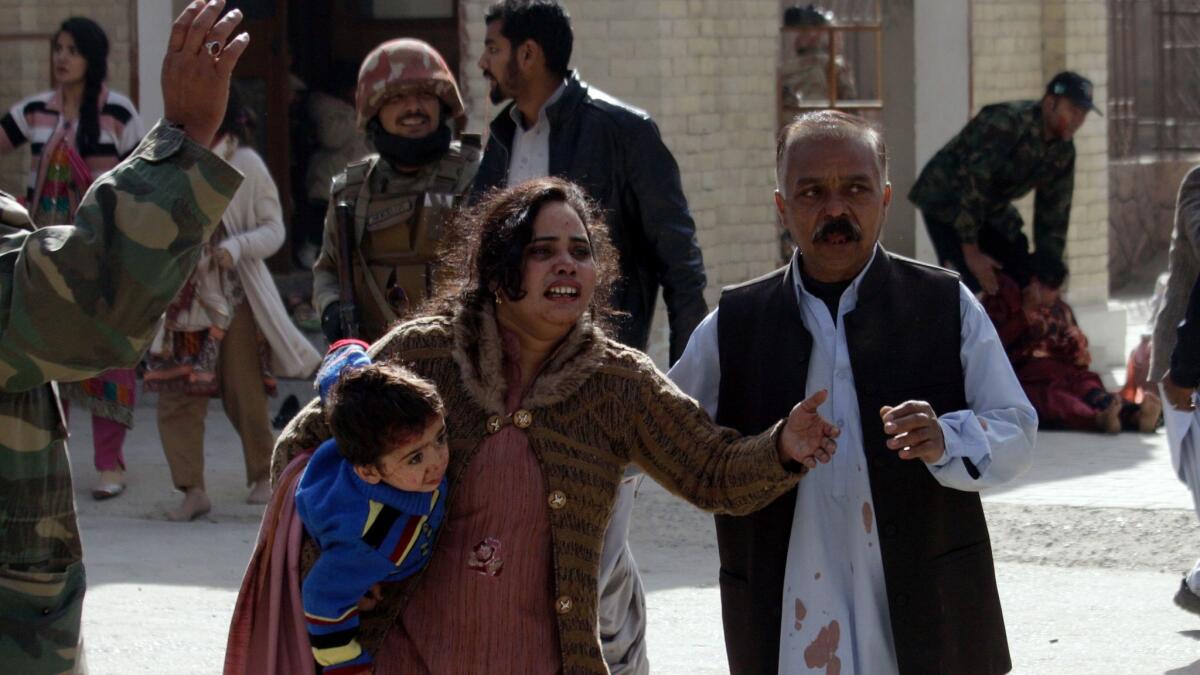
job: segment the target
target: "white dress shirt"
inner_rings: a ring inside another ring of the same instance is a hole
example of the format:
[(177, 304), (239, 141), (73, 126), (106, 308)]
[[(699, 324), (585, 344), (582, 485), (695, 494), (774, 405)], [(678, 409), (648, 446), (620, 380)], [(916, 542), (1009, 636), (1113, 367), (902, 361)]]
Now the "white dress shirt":
[[(824, 672), (824, 664), (810, 669), (804, 653), (819, 637), (828, 641), (837, 630), (836, 653), (843, 673), (884, 674), (898, 672), (876, 522), (863, 446), (861, 421), (843, 317), (855, 308), (862, 278), (882, 250), (877, 246), (875, 256), (842, 294), (835, 323), (826, 304), (804, 289), (797, 257), (792, 264), (803, 323), (814, 339), (806, 380), (807, 396), (825, 388), (830, 394), (818, 413), (841, 428), (837, 452), (829, 464), (821, 464), (800, 481), (786, 565), (781, 632), (779, 673)], [(961, 356), (968, 409), (940, 415), (938, 421), (945, 437), (946, 452), (940, 461), (926, 466), (942, 486), (972, 492), (1007, 482), (1027, 469), (1032, 460), (1038, 420), (1014, 373), (992, 323), (972, 293), (960, 283)], [(669, 373), (671, 379), (715, 417), (720, 383), (718, 309), (709, 314), (694, 332), (683, 355)], [(961, 458), (970, 458), (979, 472), (979, 479), (971, 478)]]
[(525, 126), (520, 110), (514, 104), (510, 110), (510, 115), (516, 125), (512, 146), (507, 182), (507, 186), (514, 186), (531, 179), (549, 176), (549, 154), (550, 124), (545, 110), (560, 99), (567, 85), (565, 79), (539, 110), (537, 120), (530, 126)]

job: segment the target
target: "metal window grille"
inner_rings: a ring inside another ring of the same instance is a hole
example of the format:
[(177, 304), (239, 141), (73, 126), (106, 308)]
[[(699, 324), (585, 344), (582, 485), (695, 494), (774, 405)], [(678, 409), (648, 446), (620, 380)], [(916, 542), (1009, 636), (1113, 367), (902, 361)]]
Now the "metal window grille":
[(1109, 113), (1110, 155), (1114, 158), (1175, 155), (1200, 151), (1200, 79), (1196, 75), (1200, 70), (1200, 0), (1110, 0), (1110, 51)]
[[(847, 110), (876, 121), (881, 120), (882, 102), (882, 14), (880, 0), (825, 0), (811, 5), (833, 17), (831, 23), (821, 27), (784, 26), (781, 19), (777, 92), (779, 125), (783, 126), (797, 114), (807, 111), (833, 108)], [(805, 67), (823, 70), (823, 77), (813, 76), (802, 95), (789, 86), (789, 79), (796, 77), (797, 41), (809, 35), (815, 44), (812, 50), (820, 55), (809, 55)], [(780, 15), (795, 2), (781, 0)], [(810, 4), (802, 1), (801, 6)]]

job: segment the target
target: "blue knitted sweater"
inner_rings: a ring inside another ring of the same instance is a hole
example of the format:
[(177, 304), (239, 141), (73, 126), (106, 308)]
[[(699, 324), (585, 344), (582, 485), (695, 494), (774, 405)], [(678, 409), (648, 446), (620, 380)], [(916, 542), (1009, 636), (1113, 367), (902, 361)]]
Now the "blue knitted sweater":
[[(401, 491), (384, 483), (370, 484), (358, 477), (351, 464), (340, 455), (334, 439), (324, 442), (312, 456), (297, 486), (295, 499), (298, 515), (322, 552), (302, 584), (302, 602), (313, 655), (327, 674), (347, 675), (370, 670), (371, 657), (356, 641), (359, 622), (357, 603), (375, 583), (401, 581), (422, 569), (431, 557), (433, 536), (443, 519), (446, 488), (445, 477), (437, 489), (429, 493)], [(326, 377), (339, 365), (362, 365), (366, 354), (347, 359), (348, 348), (331, 350), (320, 372)], [(329, 388), (322, 386), (322, 396)]]

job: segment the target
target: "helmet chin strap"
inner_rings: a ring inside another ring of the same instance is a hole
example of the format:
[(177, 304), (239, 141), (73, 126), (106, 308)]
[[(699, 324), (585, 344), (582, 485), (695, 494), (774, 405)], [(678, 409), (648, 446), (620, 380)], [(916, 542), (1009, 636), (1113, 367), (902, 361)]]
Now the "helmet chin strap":
[(367, 136), (369, 141), (380, 154), (385, 159), (394, 167), (419, 167), (433, 162), (444, 156), (449, 149), (452, 139), (452, 133), (448, 124), (442, 124), (433, 132), (421, 138), (408, 138), (389, 133), (383, 128), (376, 116), (367, 124)]

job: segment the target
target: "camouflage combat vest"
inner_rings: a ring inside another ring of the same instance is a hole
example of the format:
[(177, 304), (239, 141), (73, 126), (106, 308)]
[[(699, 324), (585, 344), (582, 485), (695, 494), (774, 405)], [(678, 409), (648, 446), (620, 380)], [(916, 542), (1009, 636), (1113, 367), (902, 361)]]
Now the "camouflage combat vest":
[(444, 237), (448, 220), (459, 206), (474, 177), (481, 153), (479, 135), (463, 135), (438, 162), (411, 175), (398, 173), (375, 153), (351, 165), (335, 179), (333, 189), (334, 202), (348, 202), (353, 208), (356, 241), (352, 258), (355, 302), (358, 310), (361, 337), (371, 342), (382, 336), (390, 325), (403, 318), (431, 294), (437, 275), (437, 254)]

